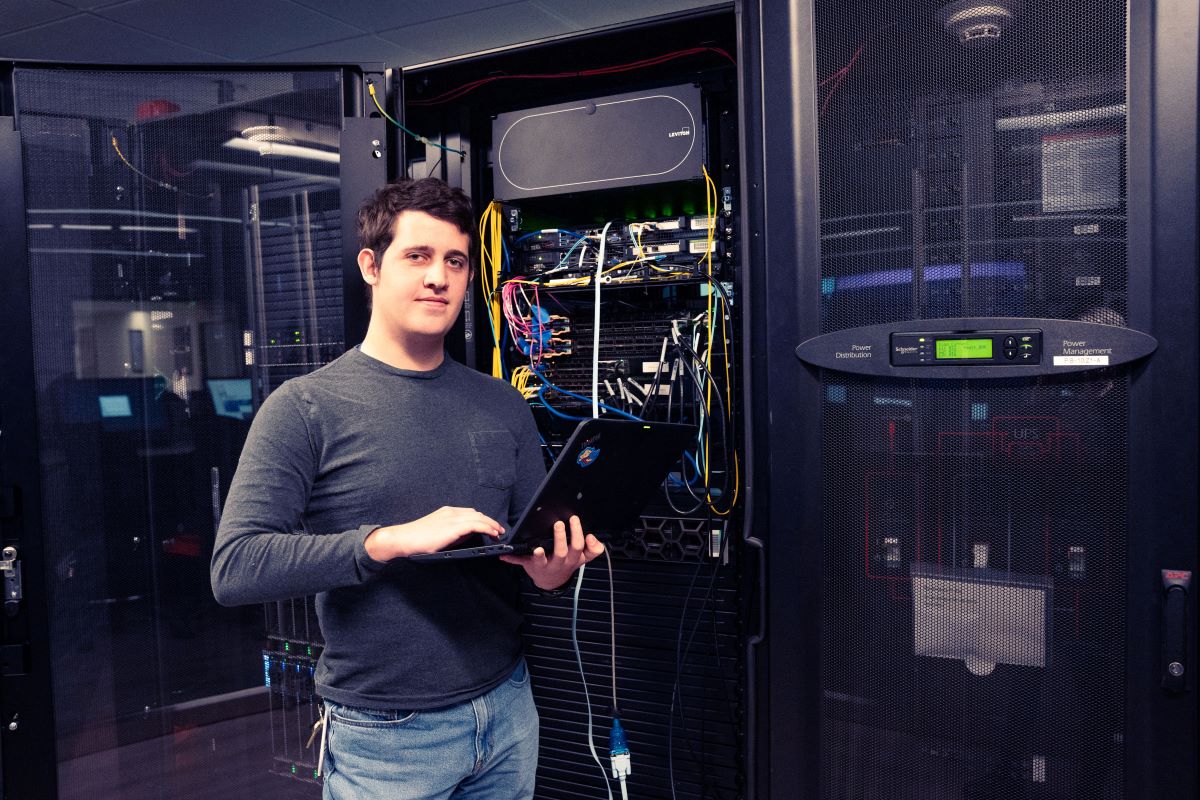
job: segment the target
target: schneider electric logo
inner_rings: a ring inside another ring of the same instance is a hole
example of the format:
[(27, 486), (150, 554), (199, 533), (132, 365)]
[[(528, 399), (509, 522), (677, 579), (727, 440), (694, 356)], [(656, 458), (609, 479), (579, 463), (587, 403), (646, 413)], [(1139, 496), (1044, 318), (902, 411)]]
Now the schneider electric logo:
[(674, 138), (690, 136), (691, 134), (690, 126), (685, 126), (681, 129), (676, 131), (672, 131), (668, 133), (669, 138)]

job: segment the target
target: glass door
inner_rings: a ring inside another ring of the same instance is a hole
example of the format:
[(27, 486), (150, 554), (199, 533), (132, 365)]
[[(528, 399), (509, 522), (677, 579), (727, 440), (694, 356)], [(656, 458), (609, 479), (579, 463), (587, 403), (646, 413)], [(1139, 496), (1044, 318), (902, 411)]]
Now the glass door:
[(325, 364), (344, 351), (342, 142), (347, 74), (340, 69), (285, 71), (129, 71), (17, 67), (12, 78), (23, 174), (38, 455), (40, 538), (23, 546), (41, 548), (48, 605), (48, 646), (58, 794), (61, 798), (285, 797), (303, 786), (270, 773), (292, 771), (273, 763), (273, 706), (283, 702), (264, 684), (265, 617), (263, 607), (220, 608), (211, 597), (209, 566), (220, 507), (253, 415), (265, 396), (287, 378)]
[[(1130, 369), (1113, 368), (1066, 376), (965, 380), (921, 380), (822, 373), (824, 527), (821, 695), (823, 797), (970, 798), (1124, 797)], [(1065, 0), (929, 3), (915, 1), (890, 5), (815, 3), (820, 175), (822, 332), (914, 320), (983, 317), (1071, 320), (1127, 328), (1130, 312), (1126, 214), (1126, 4), (1121, 0), (1085, 3)]]

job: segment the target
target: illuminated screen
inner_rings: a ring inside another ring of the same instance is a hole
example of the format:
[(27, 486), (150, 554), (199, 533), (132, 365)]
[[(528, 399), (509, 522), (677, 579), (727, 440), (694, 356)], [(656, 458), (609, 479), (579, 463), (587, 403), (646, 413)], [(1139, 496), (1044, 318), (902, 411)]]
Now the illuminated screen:
[(108, 418), (133, 417), (132, 405), (128, 395), (100, 395), (98, 398), (101, 418)]
[(990, 359), (993, 355), (993, 342), (991, 338), (981, 339), (942, 339), (936, 340), (936, 359)]
[(253, 414), (251, 383), (249, 378), (243, 379), (211, 379), (207, 381), (208, 386), (214, 405), (214, 410), (217, 415), (239, 420), (244, 420)]

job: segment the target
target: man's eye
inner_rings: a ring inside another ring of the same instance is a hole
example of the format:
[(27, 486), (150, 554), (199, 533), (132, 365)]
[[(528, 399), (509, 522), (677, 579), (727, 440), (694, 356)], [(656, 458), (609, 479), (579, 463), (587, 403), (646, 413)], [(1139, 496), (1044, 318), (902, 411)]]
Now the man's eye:
[(420, 261), (424, 259), (425, 255), (419, 252), (411, 252), (407, 254), (408, 260), (413, 261)]
[(447, 262), (452, 268), (459, 269), (464, 269), (467, 265), (465, 261), (460, 259), (451, 259)]

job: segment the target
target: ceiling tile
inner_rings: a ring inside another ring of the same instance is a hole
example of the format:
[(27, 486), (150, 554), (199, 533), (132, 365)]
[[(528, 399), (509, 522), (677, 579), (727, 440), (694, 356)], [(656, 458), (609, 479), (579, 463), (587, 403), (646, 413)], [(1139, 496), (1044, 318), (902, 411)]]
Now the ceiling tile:
[(288, 0), (256, 0), (252, 3), (241, 0), (136, 0), (97, 12), (104, 16), (145, 31), (199, 48), (220, 52), (233, 59), (251, 59), (267, 53), (308, 46), (361, 34), (360, 30)]
[(547, 13), (531, 2), (519, 2), (383, 31), (379, 35), (387, 40), (409, 45), (429, 54), (428, 60), (460, 55), (564, 33), (570, 31), (570, 26), (558, 17)]
[(58, 2), (69, 5), (77, 9), (84, 10), (93, 9), (106, 6), (110, 6), (126, 2), (129, 0), (58, 0)]
[(110, 64), (131, 64), (193, 62), (217, 62), (226, 60), (223, 56), (165, 40), (95, 16), (79, 14), (17, 33), (0, 37), (0, 52), (7, 58), (14, 58)]
[(255, 61), (286, 63), (307, 62), (349, 64), (379, 62), (387, 66), (396, 66), (403, 63), (413, 63), (412, 59), (422, 59), (428, 56), (405, 45), (388, 41), (373, 35), (364, 35), (276, 53), (271, 53), (257, 57)]
[(605, 0), (605, 2), (576, 2), (564, 3), (553, 0), (538, 0), (537, 5), (544, 7), (576, 24), (575, 30), (582, 30), (640, 19), (686, 10), (712, 6), (712, 0)]
[(8, 33), (55, 20), (77, 13), (75, 9), (54, 0), (24, 0), (18, 3), (0, 3), (0, 32)]
[(322, 12), (356, 26), (367, 32), (376, 32), (418, 22), (456, 15), (495, 6), (508, 5), (512, 0), (406, 0), (402, 2), (382, 2), (378, 0), (340, 0), (336, 3), (319, 0), (292, 0), (297, 3)]

